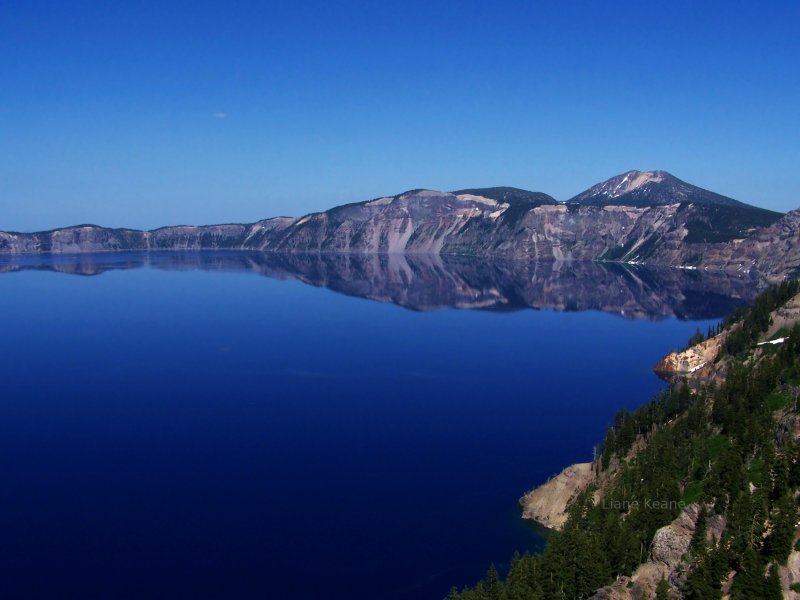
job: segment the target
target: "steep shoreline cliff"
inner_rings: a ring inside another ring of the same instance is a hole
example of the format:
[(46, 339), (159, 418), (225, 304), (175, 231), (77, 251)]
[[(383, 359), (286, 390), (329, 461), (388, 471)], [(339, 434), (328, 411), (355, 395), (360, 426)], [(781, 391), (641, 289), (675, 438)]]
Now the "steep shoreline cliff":
[(279, 217), (246, 224), (165, 227), (149, 231), (83, 225), (35, 233), (0, 232), (0, 253), (11, 254), (129, 251), (233, 249), (288, 253), (311, 252), (326, 253), (467, 255), (528, 260), (583, 261), (608, 261), (754, 274), (767, 281), (777, 281), (800, 268), (800, 211), (783, 215), (751, 206), (688, 185), (662, 172), (631, 172), (618, 182), (610, 180), (563, 204), (546, 195), (509, 188), (472, 189), (454, 193), (420, 190), (342, 206), (299, 218)]
[[(529, 598), (550, 598), (570, 588), (568, 596), (599, 600), (631, 600), (645, 598), (800, 598), (800, 529), (797, 525), (800, 465), (800, 341), (800, 284), (795, 280), (767, 289), (749, 308), (738, 310), (708, 339), (666, 356), (657, 368), (670, 374), (674, 385), (656, 399), (633, 413), (621, 411), (606, 436), (602, 453), (591, 463), (573, 465), (522, 497), (523, 516), (555, 529), (543, 556), (517, 558), (504, 585), (515, 585), (523, 573), (534, 573), (528, 578)], [(472, 600), (472, 589), (450, 597)]]
[(577, 463), (568, 467), (545, 483), (526, 493), (519, 501), (522, 511), (522, 518), (534, 521), (548, 528), (559, 529), (564, 525), (568, 518), (567, 509), (570, 503), (581, 492), (594, 482), (596, 478), (594, 463)]

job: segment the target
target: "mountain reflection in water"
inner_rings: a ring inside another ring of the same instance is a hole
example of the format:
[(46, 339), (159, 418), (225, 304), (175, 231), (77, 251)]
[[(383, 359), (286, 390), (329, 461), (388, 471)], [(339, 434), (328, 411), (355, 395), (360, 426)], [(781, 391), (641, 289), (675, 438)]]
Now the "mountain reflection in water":
[(498, 310), (543, 309), (562, 311), (597, 310), (621, 315), (625, 318), (651, 320), (672, 317), (689, 320), (721, 318), (754, 298), (759, 289), (751, 278), (673, 268), (651, 268), (638, 265), (590, 262), (547, 262), (533, 263), (421, 254), (318, 254), (223, 251), (172, 251), (168, 252), (22, 256), (0, 256), (0, 274), (33, 269), (88, 276), (121, 269), (152, 268), (166, 270), (246, 271), (276, 279), (296, 280), (351, 296), (389, 303), (420, 311), (449, 308)]

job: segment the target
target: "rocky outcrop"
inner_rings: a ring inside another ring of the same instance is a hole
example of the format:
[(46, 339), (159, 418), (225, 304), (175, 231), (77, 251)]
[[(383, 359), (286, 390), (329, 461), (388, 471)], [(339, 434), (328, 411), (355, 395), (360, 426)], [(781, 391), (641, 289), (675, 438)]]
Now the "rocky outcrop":
[(683, 379), (700, 381), (708, 379), (714, 369), (716, 360), (727, 336), (727, 331), (681, 351), (674, 351), (666, 355), (654, 368), (654, 372), (667, 381), (673, 382)]
[(569, 504), (579, 493), (587, 488), (595, 479), (595, 472), (592, 463), (579, 463), (570, 466), (547, 482), (524, 495), (519, 501), (523, 511), (523, 518), (535, 521), (548, 528), (559, 529), (563, 526), (567, 519), (567, 508)]
[(800, 398), (800, 390), (793, 388), (790, 393), (793, 400), (791, 410), (787, 410), (779, 411), (776, 415), (778, 421), (775, 434), (775, 441), (777, 446), (781, 447), (789, 440), (796, 440), (800, 439), (800, 414), (795, 412), (798, 401)]
[(652, 541), (650, 551), (650, 562), (659, 563), (674, 568), (681, 560), (688, 550), (700, 512), (700, 505), (692, 504), (684, 508), (681, 513), (672, 523), (657, 530)]
[(774, 283), (800, 272), (800, 209), (788, 213), (769, 227), (759, 228), (745, 238), (710, 246), (703, 251), (702, 258), (703, 267), (708, 269), (746, 272), (755, 271), (768, 281)]
[[(731, 328), (684, 350), (671, 352), (661, 359), (654, 368), (654, 372), (666, 381), (673, 383), (684, 381), (694, 386), (724, 379), (727, 366), (727, 360), (718, 360), (729, 334), (739, 328), (739, 324), (734, 324)], [(760, 339), (757, 346), (782, 343), (783, 338), (778, 336), (781, 332), (789, 329), (800, 320), (800, 293), (770, 314), (770, 326)]]
[(784, 329), (789, 329), (800, 320), (800, 294), (787, 301), (787, 303), (780, 307), (771, 314), (771, 324), (763, 339), (771, 339), (780, 333)]
[(800, 594), (792, 589), (792, 584), (800, 584), (800, 551), (792, 550), (788, 557), (785, 565), (779, 565), (779, 574), (784, 600), (800, 600)]
[[(681, 597), (678, 591), (686, 579), (683, 567), (691, 557), (689, 551), (701, 510), (698, 504), (687, 505), (677, 518), (671, 523), (657, 530), (652, 541), (648, 560), (641, 564), (631, 576), (620, 576), (615, 583), (600, 590), (593, 596), (591, 600), (637, 600), (655, 598), (656, 588), (663, 578), (670, 584), (674, 597)], [(709, 541), (718, 542), (721, 538), (726, 525), (725, 521), (720, 515), (712, 515), (707, 522), (706, 536)]]

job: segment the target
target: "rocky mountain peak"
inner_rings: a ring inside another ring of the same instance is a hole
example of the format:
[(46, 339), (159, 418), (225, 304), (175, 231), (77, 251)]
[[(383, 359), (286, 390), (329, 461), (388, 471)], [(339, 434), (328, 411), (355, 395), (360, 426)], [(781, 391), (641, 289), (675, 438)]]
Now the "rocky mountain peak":
[(618, 205), (646, 207), (680, 203), (690, 203), (706, 206), (720, 206), (744, 209), (761, 210), (752, 206), (731, 198), (718, 194), (683, 181), (663, 170), (629, 171), (611, 178), (592, 187), (572, 198), (569, 202), (593, 205)]
[(632, 170), (606, 181), (599, 186), (597, 193), (613, 198), (629, 193), (646, 185), (652, 183), (660, 183), (666, 179), (667, 173), (663, 171), (644, 171)]

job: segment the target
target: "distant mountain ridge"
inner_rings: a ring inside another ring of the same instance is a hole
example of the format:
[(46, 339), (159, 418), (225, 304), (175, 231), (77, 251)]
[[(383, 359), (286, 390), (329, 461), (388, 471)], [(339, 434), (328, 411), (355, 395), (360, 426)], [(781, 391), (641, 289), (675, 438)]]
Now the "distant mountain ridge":
[(541, 192), (534, 192), (512, 187), (491, 187), (487, 188), (477, 188), (465, 189), (452, 192), (455, 196), (464, 195), (471, 195), (483, 197), (506, 203), (513, 205), (523, 205), (531, 208), (544, 205), (556, 205), (559, 203), (556, 199), (549, 195)]
[[(280, 252), (442, 254), (484, 256), (530, 260), (600, 260), (757, 273), (771, 279), (779, 278), (800, 267), (800, 219), (748, 205), (683, 182), (664, 171), (631, 171), (594, 186), (563, 204), (547, 194), (506, 187), (472, 188), (449, 192), (418, 190), (340, 206), (299, 218), (279, 217), (246, 224), (164, 227), (150, 231), (115, 229), (86, 225), (33, 233), (0, 232), (0, 253), (71, 253), (134, 250), (175, 250), (238, 249)], [(772, 256), (772, 243), (780, 248), (780, 256)]]

